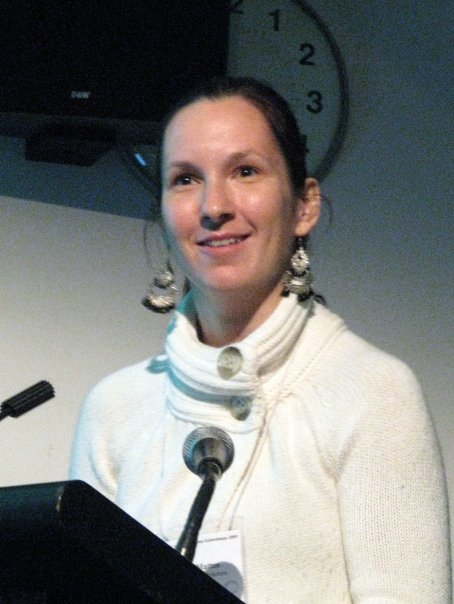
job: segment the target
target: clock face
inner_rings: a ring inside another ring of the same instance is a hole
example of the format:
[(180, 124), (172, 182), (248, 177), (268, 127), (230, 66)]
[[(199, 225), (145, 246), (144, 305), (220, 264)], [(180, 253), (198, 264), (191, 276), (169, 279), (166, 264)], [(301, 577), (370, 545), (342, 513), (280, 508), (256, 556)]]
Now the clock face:
[(295, 114), (302, 132), (306, 136), (308, 173), (320, 180), (324, 177), (335, 160), (345, 133), (348, 111), (348, 100), (347, 81), (344, 64), (335, 41), (325, 24), (306, 2), (295, 0), (230, 0), (229, 74), (236, 76), (252, 76), (267, 82), (286, 98)]

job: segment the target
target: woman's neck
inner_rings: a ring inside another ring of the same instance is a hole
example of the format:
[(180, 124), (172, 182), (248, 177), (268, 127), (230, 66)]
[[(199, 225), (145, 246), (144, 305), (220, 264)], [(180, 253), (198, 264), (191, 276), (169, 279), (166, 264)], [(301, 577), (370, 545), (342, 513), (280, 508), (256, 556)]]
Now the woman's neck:
[(258, 328), (271, 314), (279, 303), (282, 288), (280, 283), (258, 306), (253, 296), (249, 297), (242, 292), (241, 296), (237, 293), (207, 293), (206, 291), (201, 294), (193, 290), (194, 303), (197, 315), (197, 326), (199, 339), (206, 344), (215, 347), (221, 347), (242, 340)]

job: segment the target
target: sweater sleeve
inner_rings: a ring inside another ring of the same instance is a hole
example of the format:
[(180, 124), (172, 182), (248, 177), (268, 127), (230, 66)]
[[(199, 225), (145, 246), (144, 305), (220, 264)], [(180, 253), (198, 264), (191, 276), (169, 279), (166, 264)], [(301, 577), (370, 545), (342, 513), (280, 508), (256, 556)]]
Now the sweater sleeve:
[[(83, 404), (73, 442), (69, 473), (70, 478), (83, 480), (110, 499), (115, 502), (117, 493), (119, 472), (129, 451), (130, 439), (151, 420), (150, 416), (159, 411), (156, 407), (149, 404), (150, 393), (162, 390), (162, 368), (157, 362), (147, 360), (136, 365), (122, 369), (104, 379), (91, 390)], [(154, 369), (159, 365), (159, 371)]]
[(357, 402), (355, 420), (351, 425), (336, 455), (337, 462), (339, 509), (352, 601), (363, 604), (418, 604), (448, 604), (451, 600), (449, 532), (446, 487), (439, 449), (431, 421), (415, 378), (408, 368), (395, 359), (384, 361), (380, 357), (366, 388), (358, 375), (357, 390), (365, 399)]
[(69, 473), (70, 479), (82, 480), (113, 501), (115, 500), (116, 490), (116, 478), (114, 464), (110, 451), (109, 437), (118, 432), (119, 422), (119, 413), (109, 409), (110, 389), (107, 378), (91, 391), (84, 402), (79, 418), (73, 442)]

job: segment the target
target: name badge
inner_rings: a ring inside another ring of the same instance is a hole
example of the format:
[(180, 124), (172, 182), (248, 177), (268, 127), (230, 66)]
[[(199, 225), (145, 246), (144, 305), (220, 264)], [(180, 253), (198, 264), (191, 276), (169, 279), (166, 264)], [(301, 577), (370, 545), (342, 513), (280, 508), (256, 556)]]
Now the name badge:
[(232, 530), (228, 531), (199, 535), (198, 543), (193, 561), (195, 565), (240, 599), (244, 600), (246, 591), (243, 563), (241, 534), (239, 530)]

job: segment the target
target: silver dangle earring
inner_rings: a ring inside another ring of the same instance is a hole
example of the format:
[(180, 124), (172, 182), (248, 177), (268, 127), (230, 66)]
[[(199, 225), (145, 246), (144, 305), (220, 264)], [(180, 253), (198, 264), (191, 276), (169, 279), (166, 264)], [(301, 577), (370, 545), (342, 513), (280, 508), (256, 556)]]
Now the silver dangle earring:
[(305, 300), (313, 294), (312, 288), (313, 278), (311, 271), (309, 259), (304, 247), (302, 238), (297, 238), (297, 243), (296, 250), (290, 260), (290, 266), (284, 274), (282, 296), (288, 296), (290, 292), (297, 294), (300, 302)]
[(173, 270), (168, 262), (167, 265), (160, 269), (157, 275), (154, 279), (142, 300), (142, 304), (148, 309), (158, 313), (165, 313), (169, 312), (175, 308), (177, 288), (175, 284)]

